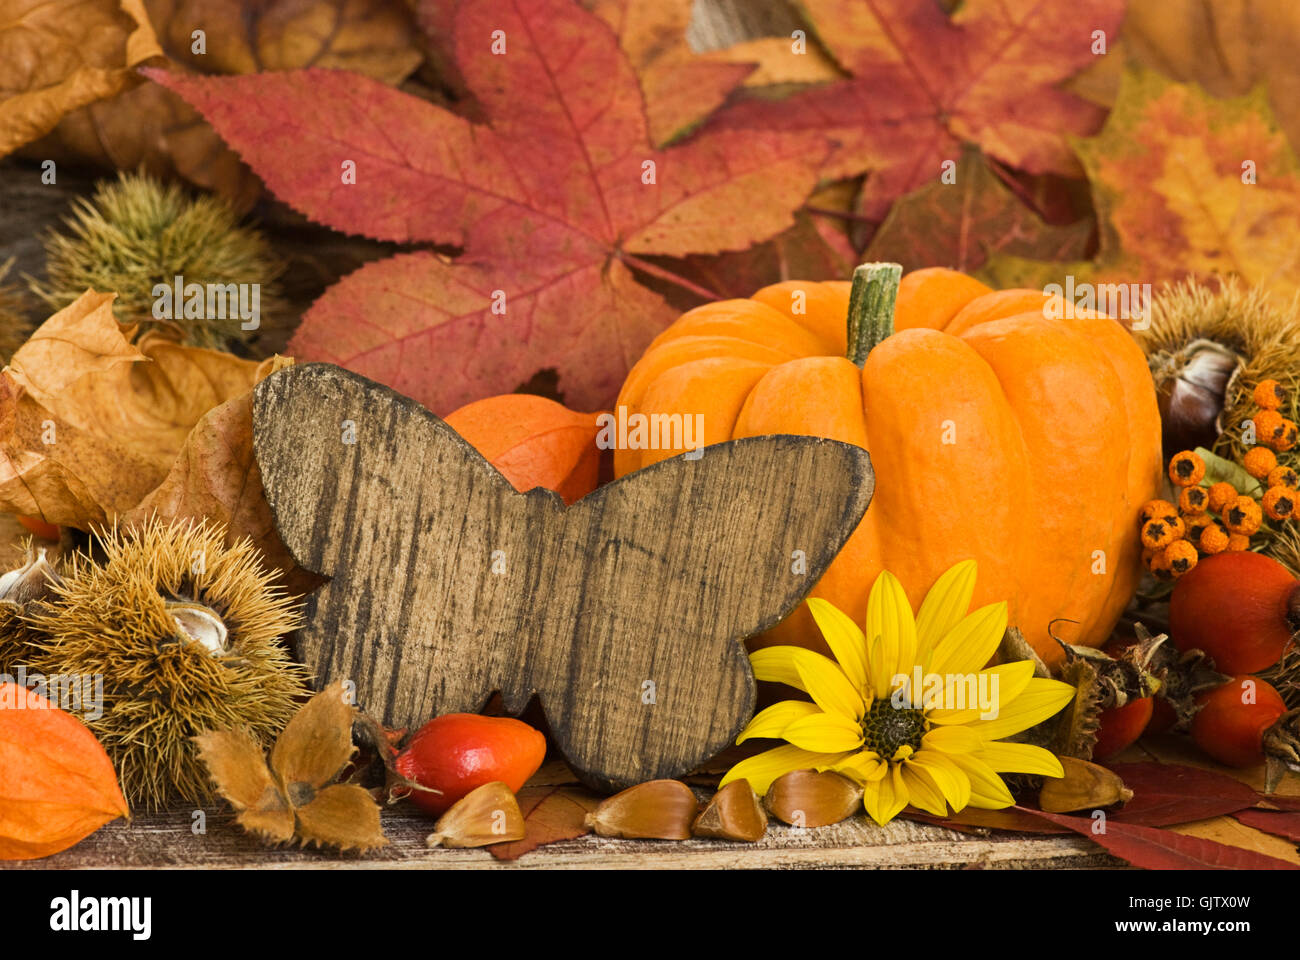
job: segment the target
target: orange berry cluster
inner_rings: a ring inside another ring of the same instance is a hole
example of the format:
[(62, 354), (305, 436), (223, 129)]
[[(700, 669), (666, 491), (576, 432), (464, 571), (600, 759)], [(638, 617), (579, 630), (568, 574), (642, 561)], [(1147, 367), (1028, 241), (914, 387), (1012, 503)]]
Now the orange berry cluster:
[(1291, 450), (1297, 443), (1297, 425), (1277, 412), (1286, 399), (1285, 391), (1276, 380), (1266, 380), (1257, 385), (1252, 396), (1259, 409), (1252, 417), (1259, 442), (1243, 456), (1241, 466), (1265, 488), (1260, 499), (1242, 493), (1227, 481), (1203, 485), (1206, 469), (1203, 459), (1193, 451), (1181, 451), (1169, 463), (1169, 477), (1179, 490), (1177, 506), (1164, 500), (1152, 500), (1142, 507), (1140, 518), (1144, 565), (1160, 579), (1175, 579), (1194, 567), (1200, 557), (1227, 551), (1250, 549), (1252, 536), (1260, 530), (1266, 515), (1275, 522), (1291, 519), (1300, 504), (1300, 478), (1294, 468), (1278, 463), (1277, 453)]

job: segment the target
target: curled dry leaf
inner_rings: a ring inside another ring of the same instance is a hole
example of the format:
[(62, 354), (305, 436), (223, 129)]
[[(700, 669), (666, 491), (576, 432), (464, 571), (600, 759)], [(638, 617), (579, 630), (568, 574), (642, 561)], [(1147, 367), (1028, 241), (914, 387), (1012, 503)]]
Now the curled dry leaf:
[(23, 860), (44, 857), (67, 849), (112, 820), (129, 815), (127, 804), (120, 790), (111, 760), (88, 727), (35, 692), (11, 683), (0, 683), (0, 860)]
[(771, 813), (786, 824), (808, 828), (830, 825), (841, 821), (861, 810), (863, 791), (858, 784), (833, 771), (796, 770), (782, 776), (773, 782), (764, 798), (764, 804)]
[(692, 832), (696, 836), (751, 842), (759, 841), (766, 833), (768, 817), (747, 779), (742, 778), (729, 783), (715, 793), (692, 826)]
[(132, 78), (131, 68), (161, 54), (140, 0), (8, 0), (0, 26), (0, 156), (47, 134), (68, 112), (121, 91)]
[[(280, 569), (286, 575), (285, 587), (292, 592), (307, 592), (315, 581), (297, 566), (279, 538), (264, 492), (252, 444), (252, 395), (251, 390), (216, 406), (203, 415), (186, 438), (167, 475), (157, 487), (123, 517), (128, 524), (141, 523), (153, 515), (165, 521), (211, 519), (225, 524), (228, 545), (247, 537), (260, 549), (266, 562)], [(258, 380), (292, 364), (292, 359), (277, 356), (267, 359), (255, 373)]]
[(269, 767), (262, 747), (244, 731), (207, 731), (193, 738), (219, 792), (233, 805), (240, 825), (271, 843), (284, 843), (296, 837), (303, 844), (331, 845), (342, 849), (374, 849), (387, 843), (380, 824), (380, 810), (370, 792), (355, 784), (334, 782), (353, 755), (352, 724), (357, 710), (346, 700), (342, 681), (337, 681), (315, 696), (291, 719), (273, 747)]
[(113, 318), (111, 304), (116, 295), (89, 291), (41, 325), (0, 375), (0, 509), (84, 529), (130, 510), (163, 481), (195, 424), (209, 409), (250, 390), (269, 367), (222, 352), (184, 346), (159, 334), (147, 334), (133, 344), (134, 329), (121, 327)]
[[(251, 4), (243, 0), (142, 0), (149, 21), (156, 30), (160, 51), (177, 70), (205, 74), (240, 74), (315, 66), (354, 71), (391, 84), (401, 83), (421, 62), (413, 20), (401, 0), (264, 0)], [(261, 183), (192, 107), (164, 87), (148, 82), (69, 114), (51, 135), (39, 144), (40, 155), (124, 170), (142, 166), (159, 177), (179, 176), (198, 186), (218, 192), (240, 210), (247, 209), (261, 192)], [(203, 31), (203, 51), (195, 50), (194, 30)]]
[[(143, 0), (164, 52), (174, 61), (201, 73), (233, 74), (295, 69), (310, 65), (354, 71), (393, 85), (402, 82), (421, 62), (413, 20), (400, 0), (265, 0), (251, 5), (245, 0)], [(192, 30), (204, 30), (207, 44), (203, 53), (194, 50)]]
[(601, 836), (631, 839), (652, 839), (683, 840), (691, 838), (691, 828), (698, 810), (698, 802), (691, 788), (680, 781), (663, 779), (639, 784), (608, 798), (586, 817), (587, 826)]
[(1053, 813), (1061, 813), (1102, 808), (1133, 799), (1133, 791), (1127, 788), (1121, 778), (1111, 770), (1094, 763), (1071, 757), (1059, 757), (1065, 774), (1062, 778), (1046, 778), (1039, 795), (1039, 805), (1042, 810)]
[(526, 834), (525, 821), (514, 794), (504, 782), (496, 781), (478, 787), (459, 800), (439, 818), (435, 825), (435, 831), (425, 839), (428, 847), (469, 848), (523, 840)]

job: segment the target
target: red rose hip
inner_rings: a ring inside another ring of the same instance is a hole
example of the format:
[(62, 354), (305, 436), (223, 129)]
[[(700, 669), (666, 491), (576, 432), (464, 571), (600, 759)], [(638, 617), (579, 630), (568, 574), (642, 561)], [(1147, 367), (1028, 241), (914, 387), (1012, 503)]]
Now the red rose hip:
[(518, 719), (462, 714), (444, 715), (431, 720), (418, 730), (396, 760), (397, 772), (423, 786), (439, 790), (440, 794), (417, 790), (411, 792), (410, 799), (429, 813), (440, 814), (477, 787), (496, 781), (503, 782), (516, 793), (541, 765), (546, 752), (546, 741), (543, 734)]
[(1300, 625), (1300, 584), (1281, 563), (1259, 553), (1242, 551), (1217, 554), (1204, 558), (1177, 582), (1170, 600), (1169, 633), (1175, 645), (1182, 651), (1201, 649), (1212, 658), (1217, 669), (1227, 674), (1254, 673), (1276, 665)]

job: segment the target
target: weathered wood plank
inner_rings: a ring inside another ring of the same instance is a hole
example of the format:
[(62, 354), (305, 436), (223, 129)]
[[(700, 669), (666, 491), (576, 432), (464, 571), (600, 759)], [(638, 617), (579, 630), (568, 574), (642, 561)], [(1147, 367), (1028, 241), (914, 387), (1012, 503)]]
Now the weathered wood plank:
[(432, 829), (432, 820), (403, 810), (384, 813), (384, 829), (392, 845), (366, 855), (265, 847), (233, 824), (228, 810), (207, 809), (205, 835), (192, 833), (193, 812), (184, 810), (138, 816), (132, 823), (112, 823), (67, 852), (41, 860), (0, 864), (3, 869), (248, 869), (750, 869), (841, 867), (938, 869), (972, 867), (1032, 868), (1077, 867), (1112, 867), (1120, 864), (1082, 837), (1026, 837), (1010, 834), (966, 835), (943, 828), (900, 820), (881, 828), (859, 817), (828, 827), (799, 831), (774, 823), (763, 840), (753, 845), (701, 839), (682, 842), (618, 840), (589, 836), (540, 848), (511, 863), (501, 863), (485, 850), (427, 849), (423, 840)]
[(521, 494), (449, 426), (407, 397), (330, 364), (309, 364), (284, 370), (259, 383), (254, 398), (254, 443), (263, 482), (282, 540), (301, 566), (332, 579), (312, 596), (297, 649), (320, 683), (353, 680), (361, 706), (394, 727), (411, 727), (442, 713), (477, 710), (495, 690), (513, 714), (538, 695), (559, 748), (585, 782), (603, 789), (685, 774), (729, 745), (752, 713), (755, 683), (742, 640), (774, 625), (803, 599), (860, 521), (874, 488), (869, 458), (861, 448), (817, 438), (786, 436), (750, 438), (709, 447), (696, 459), (677, 456), (605, 485), (571, 507), (543, 488)]

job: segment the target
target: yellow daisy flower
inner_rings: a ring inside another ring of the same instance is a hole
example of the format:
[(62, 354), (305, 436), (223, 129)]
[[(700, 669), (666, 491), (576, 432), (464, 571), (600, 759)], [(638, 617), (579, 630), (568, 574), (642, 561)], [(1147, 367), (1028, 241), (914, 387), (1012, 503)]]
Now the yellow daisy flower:
[(789, 743), (737, 763), (722, 779), (720, 786), (744, 777), (761, 796), (776, 778), (796, 769), (833, 770), (862, 784), (866, 813), (883, 826), (909, 804), (940, 817), (969, 806), (996, 810), (1016, 802), (998, 774), (1015, 773), (1062, 777), (1061, 762), (1046, 748), (1002, 741), (1054, 715), (1074, 697), (1074, 688), (1060, 681), (1033, 677), (1034, 664), (1027, 660), (985, 668), (999, 646), (1007, 625), (1007, 603), (991, 604), (968, 613), (976, 580), (976, 562), (969, 559), (950, 568), (930, 589), (915, 617), (900, 582), (884, 571), (871, 588), (864, 631), (833, 604), (816, 597), (806, 601), (835, 658), (794, 646), (774, 646), (750, 654), (756, 679), (785, 683), (809, 694), (814, 702), (784, 701), (760, 711), (736, 739), (779, 738)]

